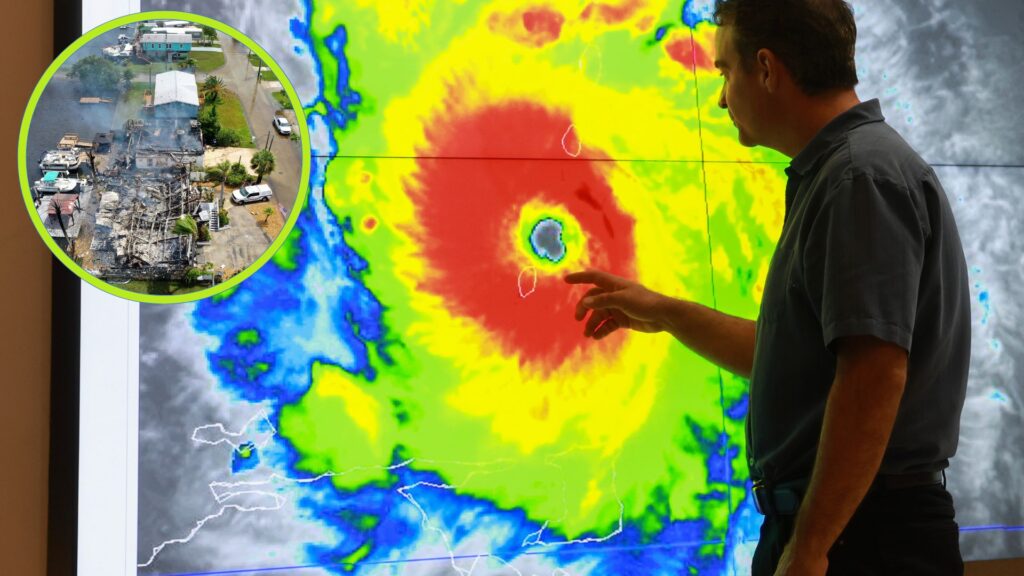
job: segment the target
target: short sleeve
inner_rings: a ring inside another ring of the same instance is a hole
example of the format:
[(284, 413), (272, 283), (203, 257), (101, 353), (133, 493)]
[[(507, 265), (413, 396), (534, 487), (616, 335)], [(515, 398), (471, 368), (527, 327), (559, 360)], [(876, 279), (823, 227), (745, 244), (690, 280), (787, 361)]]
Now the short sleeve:
[(804, 277), (812, 304), (818, 306), (825, 346), (832, 351), (837, 339), (850, 336), (872, 336), (897, 345), (909, 352), (911, 348), (926, 241), (922, 222), (928, 222), (919, 212), (911, 191), (902, 185), (864, 175), (853, 175), (844, 179), (830, 191), (810, 225), (803, 251)]

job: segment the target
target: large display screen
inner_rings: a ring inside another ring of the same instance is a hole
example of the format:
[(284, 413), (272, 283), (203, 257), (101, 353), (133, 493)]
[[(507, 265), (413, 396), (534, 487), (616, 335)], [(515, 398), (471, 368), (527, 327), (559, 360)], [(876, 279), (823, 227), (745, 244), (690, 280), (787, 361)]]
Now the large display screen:
[[(748, 318), (756, 317), (767, 266), (782, 224), (786, 158), (769, 151), (741, 147), (727, 113), (717, 106), (722, 81), (714, 67), (712, 1), (503, 1), (187, 2), (142, 0), (141, 9), (184, 10), (220, 19), (254, 38), (280, 62), (303, 100), (315, 140), (311, 196), (289, 241), (268, 265), (227, 295), (188, 305), (120, 305), (129, 337), (112, 348), (127, 361), (123, 387), (83, 377), (83, 402), (112, 443), (97, 447), (83, 417), (82, 477), (114, 473), (130, 497), (105, 523), (118, 526), (118, 572), (150, 575), (244, 573), (361, 574), (747, 574), (761, 519), (752, 505), (743, 438), (748, 383), (707, 363), (666, 335), (619, 334), (600, 342), (585, 339), (572, 311), (581, 292), (561, 282), (564, 273), (592, 266), (637, 279), (654, 289)], [(861, 99), (880, 97), (887, 119), (937, 170), (955, 210), (972, 278), (973, 356), (959, 452), (948, 472), (967, 560), (1024, 556), (1024, 418), (1024, 342), (1020, 335), (1024, 243), (1024, 112), (1012, 106), (1024, 65), (1024, 8), (1014, 0), (978, 2), (856, 0)], [(80, 566), (88, 574), (83, 548), (111, 538), (84, 528), (103, 514), (100, 498), (119, 489), (92, 485), (81, 497)], [(84, 344), (125, 326), (82, 321)], [(82, 320), (95, 301), (110, 299), (87, 290)], [(83, 375), (96, 367), (83, 349)]]

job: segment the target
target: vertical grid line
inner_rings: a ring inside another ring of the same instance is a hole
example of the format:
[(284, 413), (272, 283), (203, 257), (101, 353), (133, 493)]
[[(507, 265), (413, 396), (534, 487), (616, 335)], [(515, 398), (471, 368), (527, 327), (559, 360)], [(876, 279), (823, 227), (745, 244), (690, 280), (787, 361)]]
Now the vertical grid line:
[[(703, 138), (703, 129), (701, 109), (702, 102), (697, 72), (696, 57), (697, 44), (692, 27), (689, 32), (691, 45), (691, 55), (696, 109), (698, 124), (698, 136), (700, 148), (700, 162), (705, 205), (706, 227), (708, 246), (708, 259), (709, 265), (713, 308), (718, 311), (713, 254), (713, 241), (711, 231), (709, 198), (708, 191), (708, 178), (706, 168), (706, 162)], [(719, 400), (721, 413), (721, 434), (719, 441), (726, 440), (721, 447), (722, 460), (725, 464), (727, 516), (727, 524), (723, 552), (723, 560), (728, 561), (725, 557), (729, 549), (729, 538), (732, 531), (733, 504), (732, 493), (733, 480), (732, 471), (732, 462), (727, 457), (729, 446), (729, 435), (726, 428), (726, 414), (723, 376), (721, 366), (716, 366), (720, 396)]]

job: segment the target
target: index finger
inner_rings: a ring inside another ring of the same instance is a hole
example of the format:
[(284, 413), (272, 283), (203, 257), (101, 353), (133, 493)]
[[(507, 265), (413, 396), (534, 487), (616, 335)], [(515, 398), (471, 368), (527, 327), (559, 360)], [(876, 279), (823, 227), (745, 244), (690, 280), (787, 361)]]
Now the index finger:
[(588, 270), (569, 274), (564, 277), (564, 281), (569, 284), (592, 284), (604, 288), (614, 288), (618, 286), (621, 280), (620, 278), (611, 274), (597, 270)]

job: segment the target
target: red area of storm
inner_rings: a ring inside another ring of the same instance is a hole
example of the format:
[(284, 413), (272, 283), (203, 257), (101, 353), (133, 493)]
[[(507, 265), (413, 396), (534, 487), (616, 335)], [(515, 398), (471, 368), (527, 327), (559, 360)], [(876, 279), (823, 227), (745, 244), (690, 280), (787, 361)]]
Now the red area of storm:
[(515, 240), (521, 207), (533, 201), (562, 207), (576, 219), (586, 240), (591, 266), (629, 277), (635, 276), (634, 218), (621, 211), (603, 172), (608, 167), (600, 151), (584, 147), (586, 157), (598, 160), (577, 160), (566, 155), (560, 141), (571, 121), (568, 115), (529, 101), (490, 106), (467, 115), (451, 114), (457, 105), (446, 106), (447, 112), (425, 128), (429, 149), (418, 151), (418, 170), (408, 189), (416, 208), (417, 229), (412, 230), (426, 268), (426, 278), (419, 288), (443, 297), (451, 314), (476, 320), (496, 341), (505, 355), (517, 355), (522, 363), (545, 372), (553, 371), (577, 351), (605, 353), (623, 342), (619, 336), (595, 344), (582, 338), (583, 325), (574, 319), (573, 310), (581, 291), (565, 286), (560, 275), (537, 274), (536, 289), (525, 297), (520, 289), (521, 275), (529, 264), (518, 264), (511, 257), (520, 249)]
[(712, 59), (699, 44), (695, 43), (691, 38), (678, 38), (669, 42), (665, 46), (665, 50), (672, 59), (678, 62), (692, 72), (696, 70), (696, 67), (707, 70), (714, 70), (714, 64)]
[(491, 30), (504, 35), (520, 43), (538, 48), (555, 41), (560, 37), (562, 27), (565, 21), (564, 15), (557, 11), (546, 7), (527, 8), (513, 13), (493, 13), (487, 22)]
[(643, 0), (625, 0), (627, 1), (614, 4), (610, 3), (591, 3), (586, 6), (580, 15), (583, 20), (588, 20), (594, 18), (608, 24), (617, 24), (625, 21), (632, 17), (643, 4)]

